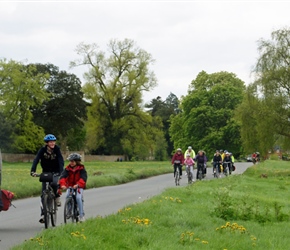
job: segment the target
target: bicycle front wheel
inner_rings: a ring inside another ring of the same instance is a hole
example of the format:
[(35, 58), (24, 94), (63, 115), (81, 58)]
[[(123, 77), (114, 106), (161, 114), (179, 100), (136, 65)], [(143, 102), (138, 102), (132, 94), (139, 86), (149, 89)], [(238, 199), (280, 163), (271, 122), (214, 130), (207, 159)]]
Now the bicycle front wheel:
[(53, 227), (57, 226), (56, 225), (57, 217), (57, 206), (56, 199), (51, 197), (50, 198), (51, 201), (50, 204), (51, 205), (50, 208), (51, 222)]
[(49, 226), (50, 213), (49, 202), (50, 204), (49, 198), (47, 194), (44, 194), (43, 199), (42, 203), (43, 202), (42, 206), (43, 204), (43, 210), (44, 220), (45, 228), (48, 228)]
[(74, 211), (75, 209), (75, 203), (72, 197), (70, 197), (66, 199), (64, 209), (64, 223), (74, 223), (75, 219)]
[(180, 174), (178, 169), (177, 168), (175, 176), (175, 180), (176, 186), (179, 185)]

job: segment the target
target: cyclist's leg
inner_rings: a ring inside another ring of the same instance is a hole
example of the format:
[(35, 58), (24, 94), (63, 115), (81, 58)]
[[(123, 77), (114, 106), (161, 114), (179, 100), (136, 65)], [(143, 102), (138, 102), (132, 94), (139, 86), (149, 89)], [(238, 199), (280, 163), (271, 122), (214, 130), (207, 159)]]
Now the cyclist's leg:
[(180, 163), (179, 165), (178, 168), (179, 166), (180, 176), (182, 176), (182, 165)]
[(83, 199), (83, 190), (82, 188), (78, 188), (77, 192), (76, 193), (76, 200), (79, 210), (80, 219), (81, 217), (82, 219), (84, 215), (83, 204), (82, 197)]
[(175, 177), (177, 166), (177, 164), (174, 164), (174, 177)]
[(58, 192), (58, 186), (59, 176), (53, 176), (53, 180), (50, 184), (50, 185), (53, 189), (54, 193), (56, 197), (60, 197), (59, 193)]

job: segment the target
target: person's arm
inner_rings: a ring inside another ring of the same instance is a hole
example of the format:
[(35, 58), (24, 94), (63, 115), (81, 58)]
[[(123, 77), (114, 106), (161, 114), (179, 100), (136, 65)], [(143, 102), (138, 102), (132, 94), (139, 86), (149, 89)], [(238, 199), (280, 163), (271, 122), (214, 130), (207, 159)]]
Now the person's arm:
[(61, 174), (63, 172), (64, 168), (64, 160), (60, 149), (57, 145), (57, 151), (56, 151), (58, 162), (59, 169), (58, 172), (59, 173)]
[(78, 187), (83, 188), (85, 188), (87, 180), (87, 170), (86, 172), (85, 168), (83, 168), (80, 173), (80, 178), (77, 182)]
[(196, 156), (195, 152), (192, 148), (193, 156), (192, 158), (194, 159)]
[(67, 176), (68, 178), (68, 171), (65, 169), (64, 169), (61, 174), (59, 179), (59, 183), (61, 188), (64, 187), (66, 187), (67, 186), (66, 181)]
[(38, 152), (34, 160), (33, 161), (31, 169), (31, 173), (35, 173), (37, 168), (37, 166), (40, 160), (42, 155), (43, 155), (43, 148), (41, 148)]

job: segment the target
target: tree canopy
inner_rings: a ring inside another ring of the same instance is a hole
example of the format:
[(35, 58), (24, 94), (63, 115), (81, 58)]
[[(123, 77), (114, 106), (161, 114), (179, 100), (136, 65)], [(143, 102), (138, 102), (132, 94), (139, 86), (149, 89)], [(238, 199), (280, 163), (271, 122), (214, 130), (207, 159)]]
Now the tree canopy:
[(57, 66), (50, 64), (35, 64), (36, 73), (47, 74), (49, 77), (45, 84), (45, 90), (49, 96), (49, 99), (45, 100), (42, 104), (32, 108), (34, 118), (33, 119), (36, 124), (44, 128), (45, 132), (54, 134), (61, 139), (62, 143), (66, 146), (67, 138), (69, 134), (73, 137), (77, 136), (78, 140), (70, 140), (70, 149), (79, 149), (79, 146), (75, 147), (75, 145), (81, 142), (84, 143), (84, 135), (82, 132), (83, 138), (80, 138), (80, 136), (74, 135), (73, 131), (76, 130), (80, 132), (84, 125), (84, 121), (87, 117), (86, 110), (87, 103), (85, 102), (80, 79), (76, 77), (76, 75), (67, 73), (66, 71), (60, 71)]
[[(153, 72), (150, 70), (150, 66), (153, 62), (151, 55), (137, 46), (133, 40), (126, 39), (122, 41), (111, 40), (108, 46), (108, 55), (99, 49), (95, 43), (90, 45), (81, 43), (77, 48), (80, 59), (70, 64), (74, 67), (80, 65), (84, 65), (88, 66), (88, 70), (84, 75), (86, 82), (83, 89), (86, 98), (90, 104), (88, 108), (88, 120), (86, 124), (87, 132), (87, 145), (89, 149), (98, 153), (113, 154), (127, 153), (129, 155), (133, 154), (133, 149), (130, 145), (142, 144), (144, 140), (142, 133), (148, 130), (148, 126), (152, 121), (152, 117), (142, 110), (142, 92), (151, 90), (156, 84), (156, 79)], [(147, 147), (146, 151), (151, 148)]]
[(9, 61), (5, 60), (0, 60), (0, 110), (2, 117), (3, 124), (7, 124), (14, 125), (13, 128), (8, 130), (11, 134), (9, 136), (11, 144), (6, 144), (5, 150), (17, 152), (35, 152), (41, 143), (44, 133), (42, 128), (33, 123), (32, 118), (32, 114), (30, 110), (31, 107), (36, 107), (42, 103), (48, 96), (44, 89), (45, 83), (49, 75), (37, 73), (36, 68), (32, 65), (27, 66), (22, 63), (11, 60)]
[(181, 113), (171, 119), (170, 135), (174, 142), (175, 148), (179, 147), (184, 148), (190, 145), (196, 150), (204, 150), (208, 152), (213, 152), (217, 149), (226, 149), (232, 152), (237, 156), (241, 153), (240, 128), (234, 118), (234, 111), (236, 107), (242, 100), (244, 88), (244, 82), (237, 78), (235, 74), (226, 72), (221, 72), (209, 74), (202, 70), (198, 75), (191, 83), (188, 94), (181, 101)]
[[(259, 55), (254, 70), (255, 78), (255, 82), (249, 85), (245, 96), (243, 102), (239, 108), (243, 144), (246, 150), (258, 150), (264, 155), (278, 143), (282, 141), (286, 142), (285, 146), (289, 148), (290, 136), (290, 86), (290, 28), (284, 28), (272, 32), (271, 39), (260, 39), (258, 42), (258, 49)], [(244, 119), (250, 111), (251, 115), (251, 121)]]

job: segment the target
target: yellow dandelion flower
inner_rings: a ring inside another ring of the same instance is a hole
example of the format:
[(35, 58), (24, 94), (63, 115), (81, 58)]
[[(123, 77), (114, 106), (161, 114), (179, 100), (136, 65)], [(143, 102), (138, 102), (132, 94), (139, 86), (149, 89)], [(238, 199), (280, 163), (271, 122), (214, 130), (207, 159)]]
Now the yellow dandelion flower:
[(198, 238), (193, 239), (196, 241), (197, 241), (201, 240)]
[(202, 243), (204, 244), (208, 244), (208, 241), (204, 241), (203, 239)]

